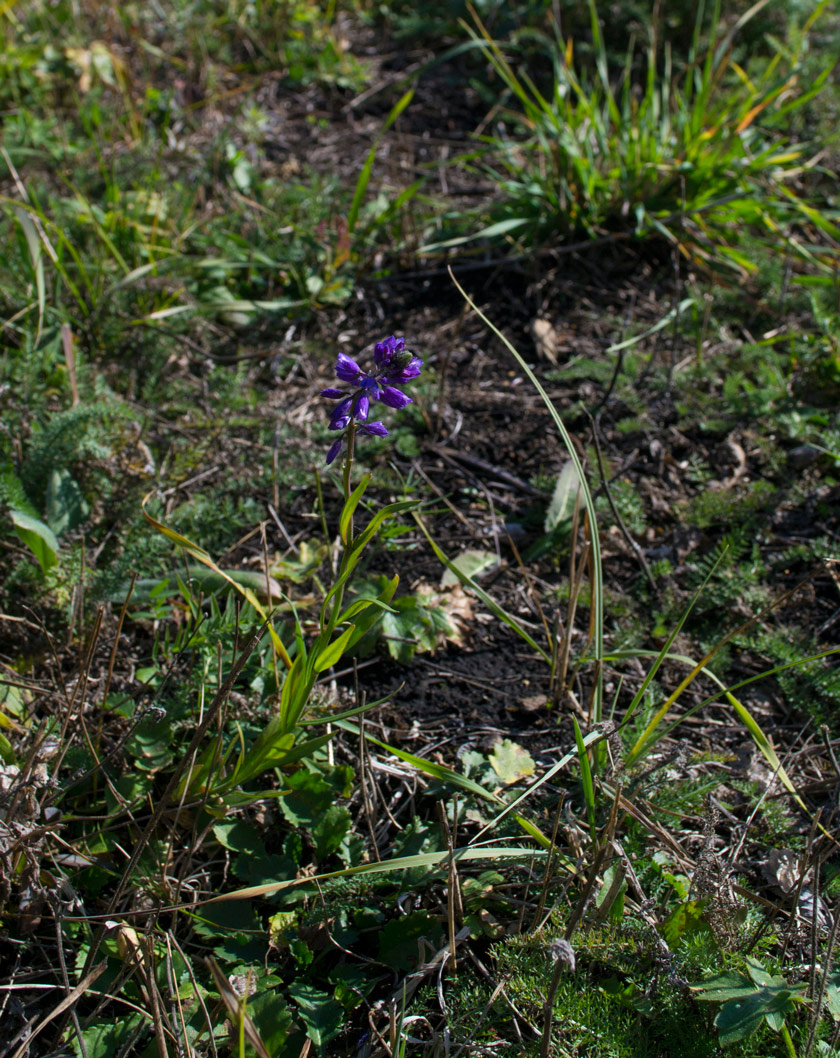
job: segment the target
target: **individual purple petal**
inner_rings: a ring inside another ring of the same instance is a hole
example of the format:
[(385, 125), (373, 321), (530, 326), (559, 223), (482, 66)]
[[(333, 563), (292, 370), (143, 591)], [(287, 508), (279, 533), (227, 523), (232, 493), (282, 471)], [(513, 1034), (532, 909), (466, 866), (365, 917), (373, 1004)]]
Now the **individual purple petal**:
[(342, 399), (347, 395), (345, 390), (334, 388), (328, 388), (321, 391), (321, 396), (330, 399)]
[(388, 406), (399, 410), (403, 408), (409, 403), (413, 402), (411, 398), (398, 389), (391, 386), (385, 386), (382, 390), (379, 398), (381, 402)]
[(327, 453), (326, 462), (327, 465), (331, 464), (335, 459), (341, 450), (344, 438), (341, 436), (331, 446)]
[(368, 397), (372, 399), (379, 399), (380, 395), (380, 386), (377, 379), (366, 374), (361, 380), (359, 384), (361, 389), (365, 392)]
[(349, 413), (349, 409), (352, 402), (352, 397), (347, 397), (331, 411), (329, 430), (343, 430), (349, 423), (351, 417)]
[(362, 374), (361, 369), (354, 359), (342, 352), (338, 352), (335, 369), (336, 376), (341, 380), (347, 382), (357, 382)]
[(383, 437), (388, 436), (389, 432), (382, 421), (375, 421), (371, 423), (362, 424), (359, 426), (359, 430), (367, 434)]
[(356, 402), (354, 417), (358, 420), (365, 421), (369, 415), (370, 407), (370, 399), (365, 395), (361, 395)]
[(380, 342), (376, 343), (374, 350), (374, 360), (377, 366), (381, 367), (388, 363), (395, 354), (403, 349), (405, 344), (404, 338), (396, 338), (392, 335)]

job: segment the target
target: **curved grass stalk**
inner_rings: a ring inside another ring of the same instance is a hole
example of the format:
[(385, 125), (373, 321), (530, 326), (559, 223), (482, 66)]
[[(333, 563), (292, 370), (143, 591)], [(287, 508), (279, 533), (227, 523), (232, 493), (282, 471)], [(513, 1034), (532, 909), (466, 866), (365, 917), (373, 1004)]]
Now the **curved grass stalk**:
[[(729, 702), (773, 772), (809, 819), (814, 821), (814, 813), (808, 808), (781, 762), (770, 740), (750, 712), (732, 692), (782, 671), (809, 663), (840, 652), (840, 647), (836, 647), (765, 671), (728, 687), (709, 667), (704, 669), (706, 675), (718, 685), (719, 691), (708, 696), (688, 710), (662, 730), (654, 731), (644, 743), (636, 759), (643, 757), (672, 732), (686, 719), (723, 696)], [(608, 661), (634, 656), (660, 656), (654, 651), (620, 651), (606, 657)], [(694, 659), (683, 655), (668, 654), (666, 659), (692, 666), (691, 679), (699, 666)], [(837, 846), (837, 839), (817, 820), (817, 828)], [(628, 713), (621, 725), (624, 726), (632, 714)]]
[[(691, 671), (668, 697), (636, 741), (625, 760), (625, 764), (629, 767), (639, 759), (652, 743), (652, 738), (664, 718), (684, 691), (702, 671), (709, 672), (708, 665), (724, 646), (737, 636), (749, 628), (798, 591), (811, 578), (807, 578), (783, 594), (758, 613), (720, 639), (715, 645), (700, 661), (695, 663)], [(669, 647), (674, 638), (673, 634), (666, 643), (665, 650)], [(654, 667), (654, 672), (661, 662), (661, 655)], [(718, 678), (709, 673), (716, 682), (723, 687)], [(637, 694), (633, 704), (635, 705), (639, 699)], [(697, 595), (689, 606), (693, 606)]]
[(261, 884), (218, 895), (208, 899), (161, 910), (190, 910), (195, 907), (230, 900), (247, 899), (264, 896), (295, 886), (366, 874), (386, 873), (422, 867), (432, 868), (446, 865), (451, 862), (465, 862), (486, 860), (517, 859), (529, 860), (547, 856), (549, 850), (500, 845), (479, 847), (467, 846), (450, 851), (446, 850), (409, 855), (384, 861), (376, 861), (331, 872)]
[(520, 636), (549, 666), (552, 660), (550, 653), (539, 645), (522, 626), (513, 615), (509, 613), (486, 592), (467, 574), (457, 567), (439, 547), (431, 535), (418, 511), (413, 511), (413, 516), (439, 561), (465, 586), (471, 590), (492, 613), (506, 624)]
[[(467, 777), (445, 766), (399, 749), (379, 740), (365, 732), (366, 739), (421, 771), (441, 781), (447, 782), (485, 800), (490, 801), (497, 805), (504, 805), (503, 799)], [(551, 849), (552, 843), (534, 823), (517, 814), (516, 821), (526, 833), (545, 849)], [(355, 734), (359, 733), (359, 727), (341, 720), (338, 725)], [(493, 823), (500, 821), (512, 809), (508, 804)], [(485, 827), (477, 836), (475, 842), (489, 828)], [(572, 871), (571, 861), (565, 864)]]
[[(510, 803), (504, 804), (502, 798), (465, 776), (445, 766), (399, 749), (377, 739), (366, 731), (365, 736), (367, 740), (438, 780), (450, 783), (483, 799), (503, 806), (502, 811), (483, 827), (472, 841), (473, 846), (489, 831), (494, 830), (506, 816), (514, 812), (518, 806), (579, 755), (578, 745), (566, 754)], [(544, 848), (551, 848), (551, 842), (529, 821), (516, 813), (516, 821)], [(584, 751), (607, 737), (606, 733), (600, 730), (590, 732), (580, 740)], [(338, 725), (355, 734), (360, 733), (357, 726), (341, 720)]]
[[(671, 722), (659, 732), (646, 744), (645, 753), (649, 752), (659, 742), (670, 735), (683, 721), (699, 712), (706, 706), (720, 699), (721, 695), (730, 694), (754, 683), (790, 669), (799, 667), (835, 654), (840, 653), (840, 647), (835, 647), (773, 667), (726, 687), (711, 669), (706, 668), (706, 674), (720, 689), (689, 708), (679, 717)], [(629, 658), (658, 657), (658, 652), (639, 650), (614, 651), (605, 657), (606, 662), (618, 661)], [(665, 659), (692, 666), (696, 664), (695, 659), (682, 655), (669, 653)], [(621, 723), (622, 728), (631, 719), (632, 715), (629, 711)]]
[(250, 603), (266, 624), (275, 651), (289, 670), (292, 665), (292, 661), (280, 637), (270, 623), (270, 615), (262, 606), (253, 591), (233, 578), (216, 564), (205, 550), (186, 537), (160, 522), (147, 512), (145, 505), (151, 493), (141, 501), (141, 510), (148, 523), (173, 543), (184, 550), (201, 564), (205, 566), (227, 583)]
[(603, 580), (599, 536), (593, 498), (580, 459), (570, 436), (561, 417), (541, 383), (525, 360), (512, 344), (478, 307), (462, 287), (449, 267), (450, 278), (468, 305), (509, 350), (542, 399), (552, 418), (578, 476), (588, 522), (591, 547), (591, 567), (592, 631), (595, 665), (595, 684), (592, 696), (591, 722), (597, 724), (602, 720), (603, 708), (603, 661), (604, 657), (603, 636), (604, 613), (603, 608)]

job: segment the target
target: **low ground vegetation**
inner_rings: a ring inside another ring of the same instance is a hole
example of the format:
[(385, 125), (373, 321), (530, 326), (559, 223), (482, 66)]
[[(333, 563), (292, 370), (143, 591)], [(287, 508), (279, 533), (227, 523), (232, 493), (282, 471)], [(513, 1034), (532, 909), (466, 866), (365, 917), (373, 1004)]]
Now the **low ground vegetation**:
[(0, 267), (0, 1053), (14, 1058), (152, 1056), (704, 1056), (831, 1055), (840, 1040), (837, 841), (840, 585), (840, 376), (836, 125), (838, 17), (828, 3), (686, 5), (337, 2), (119, 4), (58, 2), (0, 5), (0, 214), (5, 250)]

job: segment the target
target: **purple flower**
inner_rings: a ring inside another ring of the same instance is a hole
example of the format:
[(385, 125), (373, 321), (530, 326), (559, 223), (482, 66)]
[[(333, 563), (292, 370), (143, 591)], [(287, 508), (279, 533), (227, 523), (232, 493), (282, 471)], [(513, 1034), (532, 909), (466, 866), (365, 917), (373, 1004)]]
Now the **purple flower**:
[(340, 437), (333, 443), (328, 451), (326, 459), (326, 464), (328, 465), (332, 463), (339, 453), (343, 444), (343, 436)]
[(330, 416), (329, 429), (343, 434), (331, 446), (327, 455), (327, 464), (332, 463), (341, 451), (344, 433), (353, 420), (359, 432), (381, 437), (388, 436), (388, 430), (381, 421), (367, 422), (372, 402), (380, 402), (399, 411), (413, 400), (399, 388), (419, 376), (423, 361), (405, 349), (405, 338), (391, 336), (375, 344), (373, 357), (374, 365), (373, 373), (365, 372), (353, 358), (342, 352), (337, 355), (335, 369), (336, 376), (342, 382), (350, 384), (354, 389), (327, 388), (320, 393), (325, 398), (338, 401)]
[(405, 347), (405, 340), (401, 337), (398, 339), (393, 336), (391, 336), (376, 344), (374, 350), (374, 360), (377, 366), (384, 366), (392, 359), (394, 355), (403, 351)]
[(343, 352), (339, 352), (337, 357), (335, 371), (338, 378), (343, 381), (350, 382), (356, 382), (362, 375), (362, 371), (358, 364), (350, 357)]

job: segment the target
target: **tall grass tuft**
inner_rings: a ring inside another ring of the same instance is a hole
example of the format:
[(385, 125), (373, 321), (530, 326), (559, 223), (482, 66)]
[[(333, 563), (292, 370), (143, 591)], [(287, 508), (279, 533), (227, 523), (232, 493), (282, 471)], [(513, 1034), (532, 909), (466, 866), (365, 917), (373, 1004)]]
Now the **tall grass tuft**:
[[(702, 45), (705, 4), (699, 4), (691, 48), (684, 68), (678, 70), (667, 41), (661, 47), (652, 24), (641, 62), (632, 39), (618, 76), (611, 70), (594, 0), (588, 0), (594, 63), (580, 62), (573, 39), (545, 39), (553, 67), (552, 82), (544, 92), (526, 69), (516, 69), (475, 13), (475, 28), (463, 23), (476, 44), (484, 49), (510, 100), (510, 119), (519, 134), (510, 137), (505, 129), (482, 138), (487, 148), (478, 159), (501, 193), (483, 228), (469, 237), (451, 240), (448, 245), (480, 239), (503, 240), (517, 248), (550, 247), (574, 237), (661, 237), (687, 259), (717, 271), (749, 273), (757, 267), (740, 242), (745, 230), (778, 243), (780, 238), (806, 257), (811, 252), (792, 236), (793, 225), (836, 233), (830, 221), (803, 199), (801, 177), (814, 167), (804, 144), (794, 144), (788, 134), (790, 114), (812, 100), (827, 82), (829, 68), (806, 84), (801, 64), (807, 33), (828, 4), (818, 4), (790, 50), (779, 45), (753, 76), (732, 57), (735, 34), (768, 2), (761, 0), (740, 17), (731, 31)], [(711, 25), (719, 26), (719, 0), (711, 13)]]

